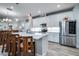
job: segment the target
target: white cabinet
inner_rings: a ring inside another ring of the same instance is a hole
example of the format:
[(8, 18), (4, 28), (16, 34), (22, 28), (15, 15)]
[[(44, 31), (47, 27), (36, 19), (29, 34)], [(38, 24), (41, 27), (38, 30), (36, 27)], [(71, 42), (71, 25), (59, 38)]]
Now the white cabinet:
[(39, 39), (37, 39), (35, 40), (36, 48), (36, 55), (39, 56), (43, 56), (47, 54), (48, 48), (48, 35), (47, 35)]
[(74, 17), (74, 18), (77, 22), (76, 27), (76, 48), (79, 48), (79, 4), (78, 4), (74, 7), (73, 11), (74, 15), (73, 13)]
[(53, 32), (49, 32), (48, 35), (48, 41), (55, 42), (59, 43), (59, 33)]

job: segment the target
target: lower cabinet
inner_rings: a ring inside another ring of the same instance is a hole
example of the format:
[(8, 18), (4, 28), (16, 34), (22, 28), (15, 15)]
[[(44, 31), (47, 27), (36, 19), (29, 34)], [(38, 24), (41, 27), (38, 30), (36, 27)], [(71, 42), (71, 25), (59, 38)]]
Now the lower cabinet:
[(48, 41), (55, 42), (59, 43), (59, 33), (51, 32), (49, 33), (48, 34)]

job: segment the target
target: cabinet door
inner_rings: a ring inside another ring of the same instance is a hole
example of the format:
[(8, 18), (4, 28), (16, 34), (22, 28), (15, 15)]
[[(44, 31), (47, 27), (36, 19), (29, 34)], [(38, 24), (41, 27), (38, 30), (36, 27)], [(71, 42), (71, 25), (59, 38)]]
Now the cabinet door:
[(55, 42), (59, 43), (59, 33), (56, 33), (52, 32), (54, 33), (49, 33), (48, 36), (48, 41)]

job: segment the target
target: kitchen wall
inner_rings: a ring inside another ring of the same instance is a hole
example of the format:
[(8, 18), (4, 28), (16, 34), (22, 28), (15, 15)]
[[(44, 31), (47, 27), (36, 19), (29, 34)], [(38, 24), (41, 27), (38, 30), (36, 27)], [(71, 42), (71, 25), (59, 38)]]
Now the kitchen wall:
[[(59, 21), (62, 21), (65, 16), (69, 17), (69, 20), (74, 20), (73, 15), (73, 11), (66, 11), (68, 12), (64, 12), (56, 14), (51, 15), (46, 17), (42, 17), (34, 19), (33, 20), (33, 27), (40, 27), (40, 24), (43, 23), (47, 23), (48, 28), (52, 29), (48, 31), (49, 33), (48, 39), (49, 38), (48, 40), (50, 41), (59, 43)], [(54, 28), (55, 28), (55, 29), (54, 30)], [(57, 30), (57, 31), (56, 32), (56, 30)]]
[(62, 21), (63, 20), (65, 16), (69, 17), (70, 20), (73, 20), (73, 11), (67, 11), (69, 12), (65, 12), (57, 14), (56, 14), (49, 16), (48, 15), (49, 22), (48, 26), (51, 27), (59, 27), (59, 21)]
[(76, 37), (77, 35), (76, 40), (76, 47), (79, 48), (79, 4), (78, 4), (74, 7), (73, 12), (74, 18), (77, 22), (76, 29), (76, 34), (77, 32)]

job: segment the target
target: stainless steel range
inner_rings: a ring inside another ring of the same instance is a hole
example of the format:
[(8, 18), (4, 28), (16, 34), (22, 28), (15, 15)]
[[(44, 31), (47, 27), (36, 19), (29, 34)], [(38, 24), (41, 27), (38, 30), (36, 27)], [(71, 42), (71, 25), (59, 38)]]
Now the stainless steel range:
[(60, 44), (69, 46), (76, 47), (76, 21), (74, 20), (75, 21), (71, 20), (63, 20), (65, 21), (60, 21), (59, 24), (60, 28), (59, 41)]

